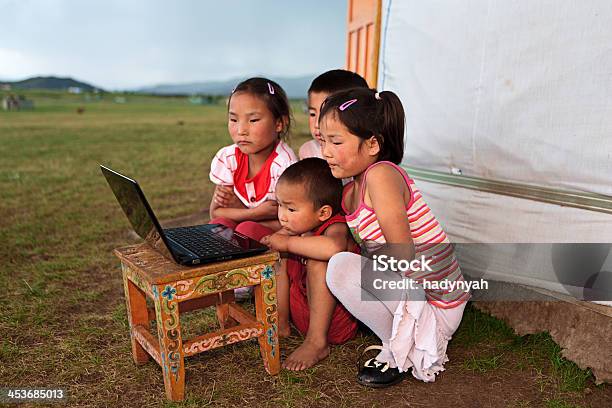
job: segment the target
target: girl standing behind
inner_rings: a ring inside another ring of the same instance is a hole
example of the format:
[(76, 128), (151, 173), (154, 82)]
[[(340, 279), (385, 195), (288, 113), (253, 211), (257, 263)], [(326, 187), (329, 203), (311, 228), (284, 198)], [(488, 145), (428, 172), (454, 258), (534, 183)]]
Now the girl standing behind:
[(279, 229), (275, 191), (276, 182), (285, 169), (297, 160), (293, 150), (282, 140), (289, 132), (291, 114), (288, 99), (283, 89), (274, 81), (264, 78), (254, 77), (239, 83), (230, 96), (228, 106), (228, 129), (234, 144), (224, 147), (218, 151), (211, 163), (210, 179), (216, 186), (210, 206), (211, 223), (223, 224), (257, 240)]
[(463, 281), (463, 277), (448, 238), (424, 201), (418, 189), (403, 169), (398, 166), (404, 155), (404, 111), (399, 98), (392, 92), (378, 92), (368, 89), (355, 89), (332, 94), (323, 104), (320, 115), (320, 127), (322, 139), (322, 152), (335, 178), (354, 177), (354, 181), (345, 186), (342, 202), (349, 228), (354, 238), (366, 251), (373, 247), (380, 253), (408, 260), (423, 257), (429, 261), (430, 270), (410, 271), (407, 276), (419, 284), (417, 290), (378, 291), (363, 278), (367, 272), (377, 279), (400, 282), (405, 277), (402, 271), (378, 271), (362, 267), (362, 256), (344, 251), (332, 257), (329, 261), (326, 280), (331, 291), (350, 313), (370, 327), (382, 342), (381, 352), (362, 366), (357, 379), (360, 384), (375, 387), (384, 387), (401, 381), (410, 367), (415, 378), (426, 382), (435, 380), (435, 375), (444, 369), (443, 364), (447, 361), (446, 350), (448, 342), (460, 323), (469, 294), (457, 285), (451, 290), (426, 288), (423, 281), (437, 282), (439, 287), (446, 287), (449, 282)]

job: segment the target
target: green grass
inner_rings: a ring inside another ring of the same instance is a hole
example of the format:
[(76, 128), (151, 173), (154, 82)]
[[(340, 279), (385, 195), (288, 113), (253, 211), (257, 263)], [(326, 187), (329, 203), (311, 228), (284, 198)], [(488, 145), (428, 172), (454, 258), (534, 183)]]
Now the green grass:
[(488, 340), (504, 341), (516, 337), (511, 328), (502, 321), (479, 311), (470, 305), (466, 308), (466, 312), (462, 318), (461, 327), (453, 337), (455, 343), (459, 343), (463, 346), (470, 347)]
[(499, 354), (494, 356), (486, 357), (477, 357), (473, 356), (464, 362), (464, 367), (469, 370), (472, 370), (484, 373), (488, 371), (494, 370), (501, 367), (503, 354)]
[(473, 356), (464, 362), (464, 368), (484, 373), (504, 366), (504, 353), (512, 353), (516, 367), (523, 369), (528, 368), (534, 365), (539, 366), (545, 363), (551, 366), (551, 375), (559, 383), (561, 391), (583, 391), (591, 377), (591, 371), (581, 369), (574, 363), (562, 357), (562, 349), (546, 332), (519, 337), (514, 334), (512, 329), (502, 321), (468, 306), (464, 315), (461, 326), (454, 337), (455, 344), (470, 346), (494, 341), (497, 346), (493, 355), (484, 356), (480, 352), (478, 356)]
[[(124, 295), (118, 264), (111, 249), (133, 242), (128, 235), (129, 225), (97, 166), (104, 163), (137, 179), (161, 220), (190, 214), (208, 205), (212, 189), (208, 176), (208, 163), (217, 149), (229, 143), (224, 105), (194, 106), (185, 99), (127, 96), (127, 104), (114, 104), (112, 95), (105, 95), (101, 101), (87, 101), (80, 96), (49, 92), (26, 93), (36, 104), (34, 112), (0, 112), (0, 242), (0, 283), (5, 295), (0, 303), (0, 376), (5, 386), (62, 386), (69, 390), (72, 406), (202, 406), (215, 405), (320, 406), (382, 406), (413, 401), (427, 406), (428, 397), (448, 393), (453, 384), (475, 395), (496, 376), (503, 376), (504, 381), (528, 377), (534, 406), (588, 403), (589, 399), (610, 396), (609, 387), (593, 387), (590, 374), (561, 357), (561, 349), (546, 334), (518, 338), (506, 324), (468, 306), (463, 321), (450, 346), (445, 381), (428, 384), (411, 381), (382, 393), (357, 386), (354, 380), (357, 350), (378, 341), (373, 335), (364, 334), (345, 345), (334, 348), (330, 357), (316, 368), (297, 373), (285, 371), (273, 378), (263, 371), (256, 340), (233, 345), (187, 359), (186, 400), (180, 404), (166, 403), (160, 370), (153, 362), (137, 367), (131, 359)], [(216, 326), (214, 312), (205, 311), (184, 315), (185, 334), (194, 334)], [(291, 143), (295, 149), (308, 138), (307, 121), (299, 102), (294, 103), (296, 124)], [(283, 354), (299, 345), (302, 339), (296, 335), (283, 342)], [(509, 394), (506, 401), (515, 401), (515, 407), (530, 403)], [(587, 386), (594, 391), (590, 397), (581, 396)], [(470, 384), (462, 384), (463, 375), (471, 376)], [(78, 115), (78, 106), (86, 110)]]
[(508, 346), (513, 349), (529, 362), (536, 363), (542, 360), (547, 360), (551, 364), (553, 376), (557, 378), (560, 384), (560, 391), (583, 391), (586, 386), (591, 374), (589, 370), (582, 370), (574, 363), (562, 357), (561, 353), (563, 349), (556, 343), (555, 343), (548, 333), (539, 333), (539, 334), (518, 338)]
[(568, 403), (562, 400), (555, 399), (551, 399), (546, 401), (546, 407), (549, 408), (576, 408), (579, 406), (569, 403)]

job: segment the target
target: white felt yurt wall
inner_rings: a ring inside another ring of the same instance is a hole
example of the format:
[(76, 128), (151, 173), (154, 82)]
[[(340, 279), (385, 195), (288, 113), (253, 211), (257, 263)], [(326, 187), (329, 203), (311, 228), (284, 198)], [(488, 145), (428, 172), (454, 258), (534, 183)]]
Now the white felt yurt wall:
[[(467, 176), (574, 192), (612, 196), (612, 23), (612, 2), (605, 0), (539, 0), (535, 1), (471, 0), (453, 1), (383, 0), (378, 72), (378, 89), (398, 92), (407, 114), (405, 165), (448, 174), (452, 171)], [(507, 244), (581, 242), (612, 243), (612, 214), (568, 207), (499, 194), (416, 180), (417, 184), (452, 238), (458, 242), (482, 242)], [(551, 288), (547, 274), (536, 260), (518, 267), (516, 259), (499, 259), (480, 270), (505, 280)], [(608, 255), (603, 270), (612, 271), (612, 255)]]

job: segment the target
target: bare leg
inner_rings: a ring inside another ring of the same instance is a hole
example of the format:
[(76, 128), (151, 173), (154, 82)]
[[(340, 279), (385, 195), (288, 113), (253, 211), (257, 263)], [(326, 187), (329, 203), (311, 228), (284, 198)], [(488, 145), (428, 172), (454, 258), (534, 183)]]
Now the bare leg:
[(289, 282), (287, 272), (287, 258), (281, 258), (280, 266), (277, 271), (276, 281), (277, 285), (278, 309), (279, 327), (279, 337), (288, 337), (290, 333), (289, 317), (290, 313), (289, 304)]
[[(391, 369), (397, 366), (389, 347), (389, 340), (391, 336), (394, 312), (400, 300), (381, 300), (377, 298), (375, 293), (371, 293), (368, 289), (361, 286), (362, 282), (361, 257), (357, 254), (344, 252), (335, 255), (330, 259), (327, 274), (327, 284), (332, 292), (342, 304), (351, 314), (364, 323), (378, 336), (382, 343), (383, 348), (376, 358), (379, 362), (389, 362)], [(379, 272), (381, 278), (390, 281), (400, 279), (395, 272)]]
[(328, 356), (330, 351), (327, 341), (327, 336), (333, 313), (336, 303), (335, 299), (329, 290), (326, 284), (326, 278), (327, 262), (308, 260), (306, 267), (307, 271), (307, 279), (308, 301), (310, 312), (309, 327), (303, 344), (296, 349), (283, 363), (283, 367), (290, 370), (297, 371), (303, 370), (311, 367)]

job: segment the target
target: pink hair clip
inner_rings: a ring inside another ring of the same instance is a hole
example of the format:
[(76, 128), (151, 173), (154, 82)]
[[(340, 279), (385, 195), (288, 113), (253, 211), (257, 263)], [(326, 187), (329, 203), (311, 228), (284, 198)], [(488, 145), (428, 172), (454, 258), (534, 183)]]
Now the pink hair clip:
[(269, 92), (272, 96), (275, 92), (273, 86), (268, 82), (268, 84), (267, 82)]
[(340, 111), (343, 111), (353, 104), (357, 102), (357, 99), (352, 99), (350, 100), (349, 100), (340, 105), (339, 108)]

